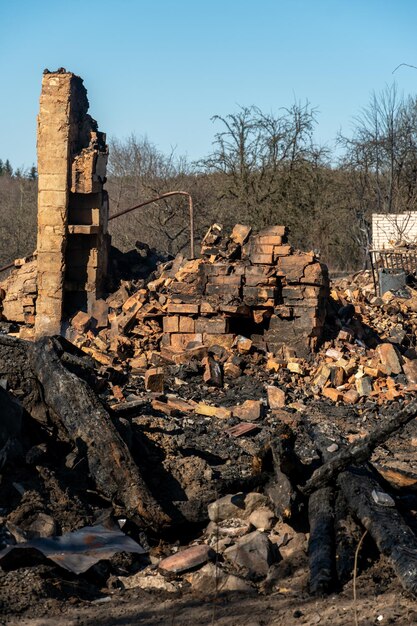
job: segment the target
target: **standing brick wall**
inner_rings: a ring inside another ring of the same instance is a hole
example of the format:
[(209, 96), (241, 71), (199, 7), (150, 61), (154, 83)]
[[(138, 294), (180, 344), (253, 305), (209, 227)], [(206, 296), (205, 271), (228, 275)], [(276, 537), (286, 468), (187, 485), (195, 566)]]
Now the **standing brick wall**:
[(397, 241), (401, 240), (410, 243), (417, 242), (417, 211), (394, 214), (380, 214), (374, 213), (372, 216), (372, 248), (379, 249), (390, 248)]
[(93, 311), (102, 295), (107, 266), (109, 239), (107, 232), (108, 210), (107, 193), (104, 188), (108, 152), (104, 134), (98, 131), (97, 124), (89, 115), (87, 93), (81, 78), (64, 70), (43, 75), (37, 136), (39, 186), (38, 197), (37, 276), (38, 293), (36, 303), (35, 336), (61, 334), (62, 322), (77, 310)]

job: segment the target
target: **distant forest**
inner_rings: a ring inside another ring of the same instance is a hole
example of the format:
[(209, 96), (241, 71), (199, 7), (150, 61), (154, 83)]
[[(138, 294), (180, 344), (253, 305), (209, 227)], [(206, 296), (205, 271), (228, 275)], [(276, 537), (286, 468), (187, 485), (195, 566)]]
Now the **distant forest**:
[[(314, 137), (317, 126), (317, 111), (308, 103), (278, 109), (275, 114), (262, 112), (257, 106), (243, 107), (225, 117), (214, 116), (215, 132), (211, 153), (194, 163), (174, 153), (164, 154), (147, 138), (112, 139), (109, 143), (110, 152), (106, 187), (109, 193), (111, 214), (165, 192), (175, 190), (187, 191), (192, 195), (195, 211), (195, 228), (197, 243), (212, 222), (222, 223), (227, 231), (237, 222), (251, 225), (256, 229), (272, 224), (285, 224), (290, 228), (290, 244), (303, 250), (315, 250), (332, 269), (359, 269), (365, 265), (370, 245), (372, 212), (391, 213), (417, 210), (417, 97), (403, 98), (393, 86), (373, 96), (368, 104), (354, 119), (351, 135), (336, 137), (334, 150), (317, 144)], [(0, 266), (32, 252), (36, 246), (36, 216), (37, 176), (34, 166), (29, 171), (15, 170), (7, 159), (0, 161)], [(149, 206), (111, 222), (112, 243), (123, 250), (134, 248), (138, 240), (171, 255), (187, 250), (189, 239), (188, 209), (184, 198), (175, 197)]]

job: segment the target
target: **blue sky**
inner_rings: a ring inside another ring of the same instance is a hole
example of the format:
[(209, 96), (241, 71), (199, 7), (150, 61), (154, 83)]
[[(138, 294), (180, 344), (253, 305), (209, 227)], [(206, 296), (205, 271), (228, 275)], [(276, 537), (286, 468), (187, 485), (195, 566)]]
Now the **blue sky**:
[(11, 0), (0, 0), (0, 158), (9, 158), (14, 166), (29, 166), (36, 161), (36, 118), (43, 68), (54, 70), (61, 66), (82, 76), (89, 94), (90, 112), (109, 137), (124, 138), (130, 134), (145, 135), (164, 152), (175, 148), (178, 155), (187, 154), (192, 160), (209, 154), (216, 126), (209, 119), (216, 114), (224, 115), (236, 111), (239, 105), (256, 105), (268, 112), (308, 99), (319, 111), (316, 137), (322, 143), (331, 143), (340, 128), (349, 134), (353, 118), (368, 101), (373, 90), (378, 92), (395, 79), (399, 89), (406, 94), (417, 94), (417, 70), (405, 67), (391, 73), (401, 63), (417, 64), (417, 1), (409, 0), (213, 0), (207, 2), (184, 0)]

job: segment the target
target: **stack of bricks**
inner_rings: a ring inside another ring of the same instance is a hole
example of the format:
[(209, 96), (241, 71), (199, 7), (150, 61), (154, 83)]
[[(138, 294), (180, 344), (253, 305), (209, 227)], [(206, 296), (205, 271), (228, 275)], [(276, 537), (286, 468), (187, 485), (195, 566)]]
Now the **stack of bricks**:
[(239, 333), (256, 334), (268, 351), (276, 353), (285, 345), (294, 349), (298, 356), (306, 356), (309, 351), (315, 348), (323, 329), (329, 286), (327, 268), (316, 259), (313, 253), (296, 253), (287, 242), (287, 229), (283, 226), (273, 226), (251, 236), (251, 228), (241, 225), (236, 225), (229, 239), (222, 238), (221, 227), (216, 224), (209, 231), (203, 241), (202, 250), (203, 258), (189, 262), (168, 283), (168, 294), (167, 315), (163, 319), (163, 345), (165, 350), (176, 352), (196, 349), (202, 344), (207, 347), (216, 344), (229, 349)]
[(298, 253), (282, 256), (277, 261), (277, 276), (281, 281), (282, 288), (281, 293), (282, 301), (281, 305), (275, 307), (274, 312), (269, 321), (269, 327), (265, 334), (265, 339), (270, 351), (276, 353), (285, 345), (290, 346), (295, 350), (298, 356), (307, 356), (308, 352), (315, 349), (322, 334), (326, 313), (326, 305), (329, 294), (329, 280), (327, 267), (316, 259), (313, 253)]

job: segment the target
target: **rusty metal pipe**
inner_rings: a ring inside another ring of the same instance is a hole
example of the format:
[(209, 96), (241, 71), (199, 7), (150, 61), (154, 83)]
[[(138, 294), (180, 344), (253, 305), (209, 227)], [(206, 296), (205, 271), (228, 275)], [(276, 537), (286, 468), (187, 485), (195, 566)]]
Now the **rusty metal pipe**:
[[(171, 192), (167, 192), (161, 195), (151, 199), (129, 208), (120, 211), (109, 217), (109, 221), (117, 218), (142, 207), (165, 198), (177, 195), (185, 196), (188, 198), (189, 210), (190, 232), (190, 252), (191, 258), (194, 258), (194, 213), (192, 197), (188, 192), (182, 191), (173, 191)], [(15, 262), (12, 262), (0, 269), (0, 273), (15, 266)]]
[(147, 201), (141, 203), (132, 207), (122, 210), (114, 214), (109, 217), (109, 221), (117, 218), (135, 210), (143, 207), (149, 204), (156, 202), (165, 198), (177, 195), (185, 196), (188, 198), (189, 210), (190, 232), (190, 252), (191, 258), (194, 258), (194, 214), (193, 203), (191, 195), (187, 192), (183, 191), (170, 191), (172, 192), (167, 192)]
[(7, 265), (1, 268), (0, 269), (0, 273), (15, 266), (14, 262), (12, 262)]

